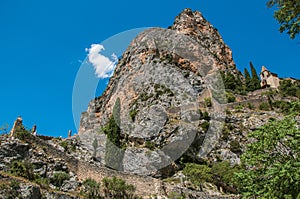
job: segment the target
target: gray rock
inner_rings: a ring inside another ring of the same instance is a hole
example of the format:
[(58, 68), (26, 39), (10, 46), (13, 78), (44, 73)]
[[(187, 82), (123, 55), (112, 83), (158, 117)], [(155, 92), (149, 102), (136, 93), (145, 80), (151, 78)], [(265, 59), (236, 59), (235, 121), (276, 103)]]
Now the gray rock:
[(39, 187), (27, 184), (22, 184), (24, 183), (20, 184), (20, 191), (22, 198), (27, 199), (41, 199), (42, 197), (41, 191)]
[(74, 180), (67, 180), (69, 181), (64, 181), (64, 182), (60, 189), (65, 192), (75, 191), (79, 185), (78, 181)]

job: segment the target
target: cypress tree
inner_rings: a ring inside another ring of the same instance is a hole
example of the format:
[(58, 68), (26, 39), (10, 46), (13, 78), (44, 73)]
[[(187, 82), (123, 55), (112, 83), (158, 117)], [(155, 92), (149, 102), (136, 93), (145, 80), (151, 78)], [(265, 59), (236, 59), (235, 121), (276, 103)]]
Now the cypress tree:
[(105, 150), (105, 160), (106, 166), (107, 166), (114, 169), (122, 171), (123, 169), (123, 164), (124, 150), (122, 149), (123, 145), (121, 139), (122, 139), (120, 125), (120, 115), (121, 105), (120, 100), (118, 97), (113, 108), (113, 113), (110, 118), (107, 125), (103, 128), (104, 133), (107, 135), (107, 140)]
[(251, 77), (249, 72), (246, 67), (245, 69), (244, 67), (244, 71), (245, 81), (246, 91), (250, 91), (251, 81)]
[(260, 81), (258, 76), (256, 70), (253, 65), (251, 61), (250, 63), (251, 75), (252, 75), (251, 82), (251, 87), (250, 85), (251, 91), (252, 91), (256, 90), (260, 88), (261, 88), (260, 85)]

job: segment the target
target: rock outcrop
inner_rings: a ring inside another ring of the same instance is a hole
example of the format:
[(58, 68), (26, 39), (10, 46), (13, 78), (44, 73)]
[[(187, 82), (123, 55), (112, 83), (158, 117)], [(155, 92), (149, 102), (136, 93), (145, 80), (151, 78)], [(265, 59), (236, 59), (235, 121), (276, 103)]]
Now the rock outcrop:
[[(175, 20), (173, 26), (168, 29), (153, 28), (145, 31), (132, 41), (119, 62), (105, 92), (102, 96), (91, 101), (86, 112), (82, 115), (79, 133), (83, 142), (93, 150), (92, 145), (96, 137), (97, 143), (97, 158), (104, 164), (112, 168), (132, 173), (151, 175), (161, 175), (160, 170), (168, 166), (187, 151), (194, 151), (193, 158), (198, 159), (206, 155), (215, 143), (222, 127), (224, 119), (224, 106), (220, 106), (221, 103), (226, 103), (224, 87), (219, 72), (231, 73), (240, 77), (240, 73), (236, 68), (229, 47), (223, 41), (217, 30), (198, 12), (193, 12), (189, 9), (185, 9)], [(121, 141), (122, 149), (118, 146), (108, 148), (107, 145), (112, 146), (101, 129), (106, 125), (111, 117), (115, 117), (117, 124), (121, 130)], [(201, 127), (201, 123), (205, 122), (201, 117), (199, 110), (205, 99), (211, 100), (212, 104), (210, 111), (211, 117), (209, 129), (206, 133)], [(110, 151), (114, 151), (115, 160), (108, 162)], [(113, 110), (118, 100), (118, 112), (113, 116)], [(196, 149), (189, 146), (196, 142)]]

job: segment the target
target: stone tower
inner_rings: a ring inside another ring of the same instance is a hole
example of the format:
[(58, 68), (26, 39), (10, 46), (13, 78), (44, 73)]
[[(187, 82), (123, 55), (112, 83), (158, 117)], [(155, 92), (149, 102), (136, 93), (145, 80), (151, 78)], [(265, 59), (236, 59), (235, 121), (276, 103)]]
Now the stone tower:
[(262, 88), (264, 88), (268, 87), (277, 89), (279, 86), (280, 79), (279, 79), (277, 74), (273, 73), (268, 70), (267, 69), (265, 66), (262, 66), (262, 69), (260, 74), (261, 82), (261, 84), (260, 82)]

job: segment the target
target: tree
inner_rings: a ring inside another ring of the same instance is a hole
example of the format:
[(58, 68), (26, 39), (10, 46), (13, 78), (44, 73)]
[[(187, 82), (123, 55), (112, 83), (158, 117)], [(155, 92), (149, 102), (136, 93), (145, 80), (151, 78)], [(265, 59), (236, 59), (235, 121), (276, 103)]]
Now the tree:
[(107, 136), (107, 138), (105, 150), (105, 162), (108, 167), (118, 170), (123, 170), (123, 163), (122, 165), (124, 155), (124, 151), (122, 148), (126, 147), (125, 146), (122, 142), (121, 130), (119, 126), (120, 122), (120, 113), (121, 107), (120, 100), (118, 97), (113, 108), (113, 113), (110, 118), (107, 125), (102, 129), (103, 131)]
[(244, 68), (245, 83), (246, 89), (247, 91), (251, 91), (249, 90), (251, 83), (251, 77), (249, 71), (248, 72), (247, 68)]
[(261, 88), (260, 83), (260, 81), (258, 76), (256, 70), (253, 65), (251, 61), (250, 63), (251, 74), (252, 78), (251, 76), (251, 81), (249, 87), (250, 91), (253, 91), (258, 89)]
[(274, 18), (280, 23), (280, 27), (279, 30), (281, 33), (286, 31), (288, 35), (289, 35), (291, 39), (294, 39), (296, 35), (300, 33), (300, 1), (298, 0), (269, 0), (266, 5), (270, 8), (274, 6), (275, 6), (279, 9), (274, 12)]
[(281, 80), (280, 83), (279, 89), (280, 93), (284, 96), (292, 96), (300, 98), (298, 97), (300, 97), (299, 92), (300, 94), (300, 86), (299, 82), (292, 83), (292, 81), (290, 80)]
[(279, 121), (273, 121), (253, 132), (249, 134), (249, 137), (254, 138), (255, 141), (247, 146), (246, 152), (241, 156), (241, 160), (248, 170), (236, 174), (239, 181), (240, 192), (247, 198), (250, 196), (257, 198), (300, 198), (300, 140), (299, 127), (295, 119), (295, 116), (290, 115)]
[(120, 122), (120, 100), (118, 97), (113, 108), (113, 113), (109, 120), (108, 124), (102, 129), (107, 136), (107, 137), (112, 143), (118, 147), (121, 147), (121, 130), (119, 126)]

